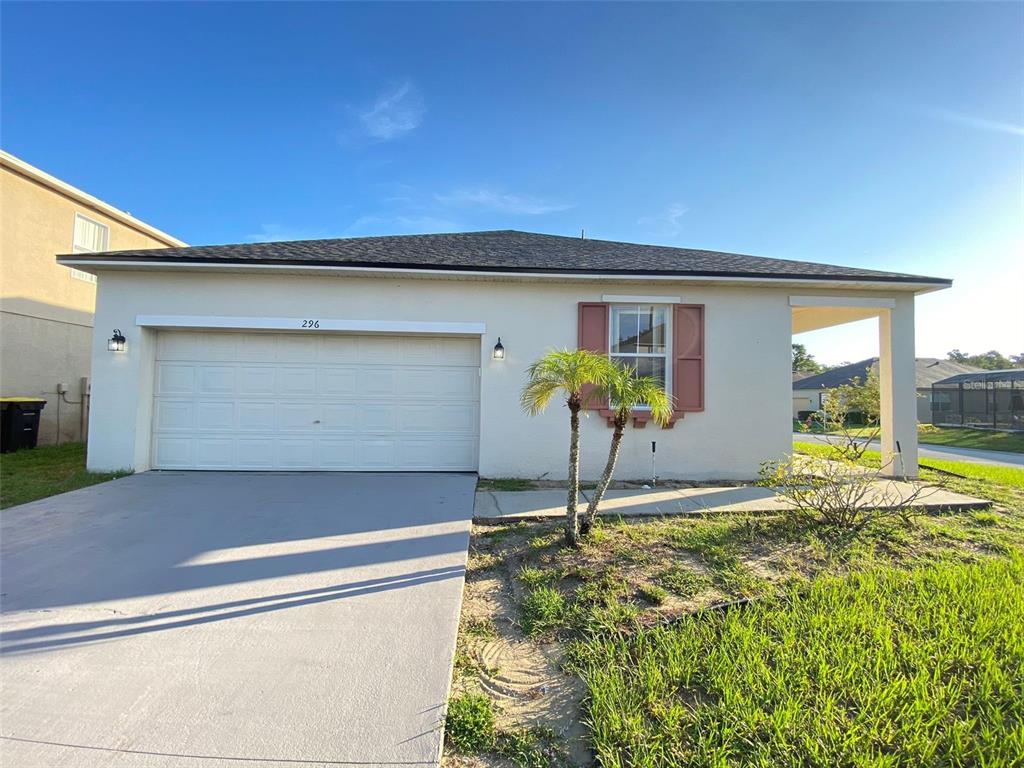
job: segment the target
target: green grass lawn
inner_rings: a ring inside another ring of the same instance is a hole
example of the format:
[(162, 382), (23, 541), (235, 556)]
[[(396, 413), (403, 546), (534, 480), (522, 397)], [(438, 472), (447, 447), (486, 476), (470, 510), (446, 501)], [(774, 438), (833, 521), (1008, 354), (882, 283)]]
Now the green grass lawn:
[(847, 766), (1014, 765), (1024, 756), (1024, 559), (974, 565), (948, 564), (905, 572), (882, 569), (815, 581), (805, 593), (791, 592), (785, 599), (755, 604), (744, 610), (705, 613), (687, 621), (593, 643), (583, 656), (582, 673), (588, 687), (595, 748), (603, 768), (648, 768), (676, 766), (771, 766), (788, 765)]
[[(580, 718), (589, 731), (588, 743), (604, 768), (651, 768), (663, 766), (1023, 766), (1024, 744), (1024, 470), (929, 460), (925, 463), (965, 477), (924, 470), (924, 480), (995, 502), (993, 509), (877, 519), (857, 533), (778, 516), (710, 515), (698, 518), (603, 519), (578, 550), (565, 548), (557, 522), (474, 528), (467, 577), (467, 594), (474, 595), (476, 583), (491, 585), (482, 593), (509, 595), (508, 614), (486, 612), (476, 603), (472, 626), (486, 625), (491, 633), (485, 641), (463, 627), (456, 678), (459, 695), (490, 690), (476, 682), (487, 666), (486, 646), (497, 636), (509, 642), (560, 648), (563, 669), (581, 679)], [(831, 447), (815, 443), (796, 446), (814, 455), (827, 455)], [(863, 463), (878, 465), (878, 452), (868, 452)], [(562, 765), (512, 760), (515, 765)], [(715, 607), (735, 601), (741, 604), (725, 610)], [(506, 720), (504, 731), (522, 725)]]
[(13, 453), (0, 454), (0, 508), (5, 508), (103, 482), (129, 474), (128, 472), (90, 473), (85, 470), (85, 445), (81, 443), (69, 443), (59, 446), (43, 446), (30, 450), (23, 450)]
[[(973, 485), (946, 479), (945, 483), (952, 490), (993, 499), (993, 493), (999, 496), (1000, 488), (1006, 487), (1024, 490), (1024, 468), (1006, 467), (968, 462), (951, 461), (926, 457), (919, 460), (923, 479), (933, 481), (942, 479), (939, 474), (928, 470), (939, 470), (961, 476), (968, 481), (980, 481), (991, 485), (980, 488)], [(836, 450), (832, 446), (820, 443), (794, 442), (794, 450), (803, 454), (825, 458), (831, 457)], [(866, 450), (864, 454), (864, 463), (877, 468), (881, 459), (880, 451)]]
[[(966, 428), (940, 427), (924, 424), (918, 424), (918, 439), (921, 444), (944, 445), (985, 450), (1024, 453), (1024, 433), (1001, 432)], [(877, 428), (849, 429), (850, 435), (861, 436), (877, 436), (878, 432)]]

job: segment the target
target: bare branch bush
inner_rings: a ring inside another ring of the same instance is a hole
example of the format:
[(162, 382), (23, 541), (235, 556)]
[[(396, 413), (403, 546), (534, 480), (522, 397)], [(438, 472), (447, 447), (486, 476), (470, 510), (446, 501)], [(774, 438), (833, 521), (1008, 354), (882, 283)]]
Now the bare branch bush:
[(918, 483), (902, 482), (882, 476), (888, 463), (876, 469), (864, 466), (837, 451), (833, 459), (797, 455), (780, 462), (766, 462), (761, 465), (759, 485), (770, 488), (790, 504), (795, 517), (804, 522), (824, 524), (856, 532), (879, 518), (897, 516), (906, 521), (922, 511), (914, 505), (936, 490)]

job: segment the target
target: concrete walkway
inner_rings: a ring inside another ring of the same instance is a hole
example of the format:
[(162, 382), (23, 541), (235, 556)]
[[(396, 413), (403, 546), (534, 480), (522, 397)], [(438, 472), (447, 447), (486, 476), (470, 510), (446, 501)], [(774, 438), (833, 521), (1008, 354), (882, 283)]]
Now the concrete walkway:
[[(1012, 452), (984, 450), (942, 445), (934, 445), (921, 443), (918, 448), (921, 459), (933, 458), (938, 459), (1009, 467), (1024, 468), (1024, 454)], [(804, 433), (793, 433), (793, 442), (816, 442), (824, 444), (828, 443), (826, 436), (820, 434)], [(870, 442), (870, 447), (875, 450), (880, 450), (880, 442), (876, 440)]]
[[(793, 507), (769, 488), (745, 487), (709, 487), (676, 489), (662, 488), (608, 491), (602, 501), (599, 512), (602, 517), (693, 515), (717, 513), (759, 514), (785, 512)], [(554, 489), (516, 492), (483, 491), (476, 494), (474, 521), (481, 524), (497, 524), (562, 518), (565, 514), (566, 491)], [(986, 509), (992, 502), (930, 487), (915, 503), (915, 507), (928, 510), (949, 509)], [(877, 485), (878, 507), (887, 507), (897, 498), (910, 498), (916, 487), (910, 483), (881, 480)], [(589, 501), (585, 491), (579, 501), (584, 505)]]
[(476, 476), (453, 474), (276, 474), (151, 472), (0, 512), (2, 600), (0, 763), (13, 768), (71, 767), (206, 768), (213, 766), (437, 765), (458, 622)]

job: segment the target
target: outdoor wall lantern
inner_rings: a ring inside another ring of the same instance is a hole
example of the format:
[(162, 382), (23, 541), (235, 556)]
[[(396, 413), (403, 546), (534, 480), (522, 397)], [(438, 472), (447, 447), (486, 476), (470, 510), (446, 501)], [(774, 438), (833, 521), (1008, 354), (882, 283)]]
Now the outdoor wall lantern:
[(499, 336), (498, 340), (493, 349), (493, 359), (498, 360), (503, 360), (505, 357), (505, 350), (500, 338)]
[(115, 352), (123, 352), (125, 349), (125, 345), (126, 339), (119, 329), (114, 329), (112, 337), (108, 341), (108, 350)]

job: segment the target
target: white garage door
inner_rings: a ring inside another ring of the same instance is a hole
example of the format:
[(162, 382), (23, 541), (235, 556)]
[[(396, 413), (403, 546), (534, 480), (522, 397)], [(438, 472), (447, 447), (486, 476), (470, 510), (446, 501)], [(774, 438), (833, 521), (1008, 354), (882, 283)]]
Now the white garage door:
[(152, 465), (161, 469), (254, 470), (428, 470), (475, 471), (477, 464), (479, 409), (479, 339), (458, 338), (289, 334), (162, 332), (158, 337), (154, 390)]

